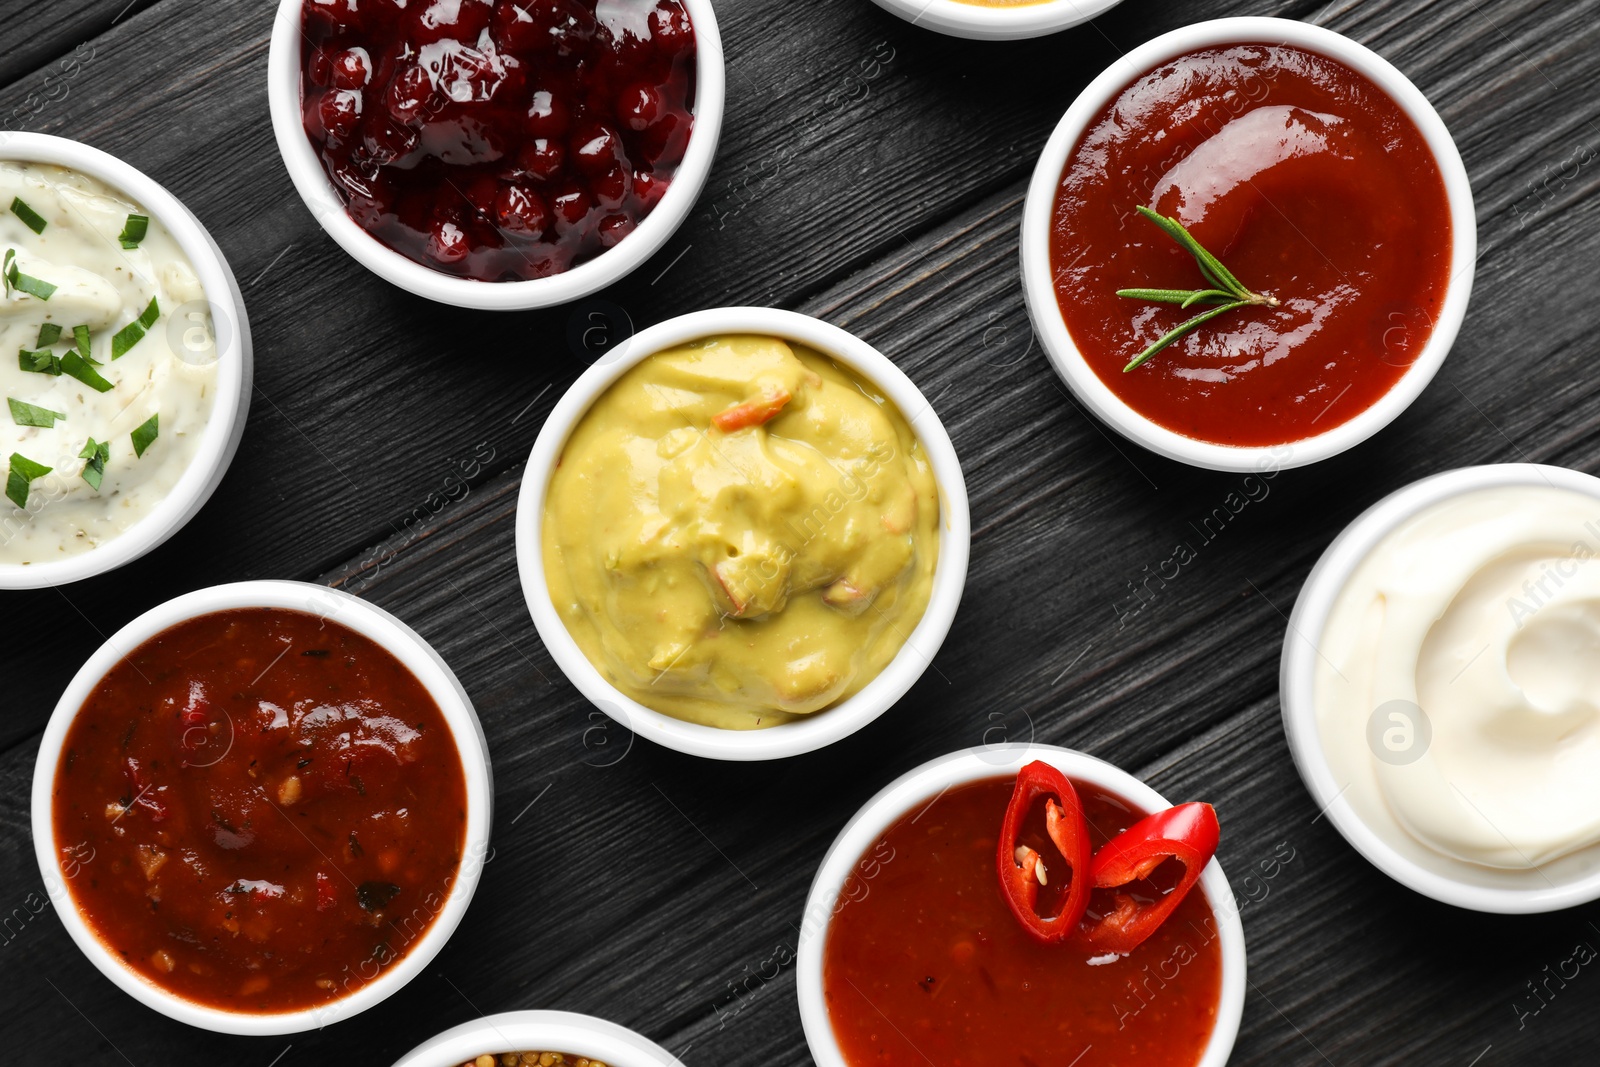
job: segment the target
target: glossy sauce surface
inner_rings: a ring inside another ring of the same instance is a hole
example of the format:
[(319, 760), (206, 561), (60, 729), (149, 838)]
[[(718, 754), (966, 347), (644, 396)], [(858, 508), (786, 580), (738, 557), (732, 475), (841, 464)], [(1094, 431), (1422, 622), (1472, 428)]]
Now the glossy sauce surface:
[(617, 380), (585, 413), (566, 442), (549, 485), (541, 538), (551, 602), (584, 654), (610, 683), (645, 706), (697, 723), (731, 730), (770, 727), (827, 709), (864, 688), (895, 659), (929, 606), (940, 547), (940, 492), (929, 460), (910, 422), (874, 384), (819, 351), (769, 335), (718, 335), (652, 354)]
[[(1421, 133), (1396, 103), (1365, 77), (1333, 59), (1284, 45), (1243, 44), (1181, 56), (1134, 81), (1100, 114), (1068, 159), (1052, 213), (1051, 260), (1058, 302), (1073, 340), (1099, 378), (1135, 410), (1176, 433), (1226, 445), (1267, 446), (1302, 440), (1350, 420), (1387, 392), (1419, 356), (1443, 305), (1453, 244), (1443, 177)], [(1141, 204), (1178, 219), (1250, 289), (1278, 297), (1282, 306), (1243, 308), (1223, 314), (1126, 374), (1122, 368), (1152, 342), (1199, 311), (1117, 297), (1121, 287), (1206, 288), (1192, 257), (1134, 210)]]
[(62, 869), (73, 903), (105, 945), (144, 978), (180, 996), (224, 1011), (283, 1012), (319, 1006), (362, 987), (410, 950), (442, 909), (462, 862), (467, 798), (461, 760), (441, 711), (417, 678), (383, 647), (337, 623), (311, 614), (277, 609), (249, 609), (205, 615), (175, 626), (135, 649), (104, 677), (73, 721), (56, 774), (52, 810)]
[(451, 275), (485, 281), (533, 279), (563, 272), (621, 242), (660, 201), (680, 164), (692, 129), (697, 50), (692, 25), (679, 0), (412, 0), (307, 0), (303, 15), (302, 100), (304, 127), (351, 217), (377, 239), (417, 262)]
[[(823, 990), (835, 1036), (849, 1064), (906, 1067), (1076, 1064), (1080, 1067), (1188, 1067), (1198, 1062), (1214, 1027), (1221, 983), (1221, 948), (1213, 913), (1201, 889), (1192, 891), (1163, 925), (1131, 955), (1092, 962), (1082, 944), (1040, 945), (1026, 934), (1001, 897), (995, 863), (998, 833), (1015, 783), (1014, 777), (999, 777), (952, 788), (932, 804), (905, 814), (869, 849), (848, 884), (824, 943)], [(1111, 795), (1076, 782), (1096, 848), (1145, 815)], [(1068, 869), (1044, 834), (1042, 814), (1034, 812), (1020, 840), (1040, 850), (1051, 873)], [(1040, 911), (1054, 907), (1047, 888)]]

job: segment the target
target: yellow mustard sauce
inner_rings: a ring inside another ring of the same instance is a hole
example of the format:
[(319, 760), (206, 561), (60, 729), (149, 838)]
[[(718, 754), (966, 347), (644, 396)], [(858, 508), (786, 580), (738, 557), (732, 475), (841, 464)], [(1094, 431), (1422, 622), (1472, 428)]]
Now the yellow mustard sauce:
[(927, 608), (939, 546), (939, 496), (931, 466), (906, 418), (868, 382), (819, 352), (769, 336), (721, 336), (653, 354), (620, 378), (593, 404), (569, 437), (549, 487), (543, 520), (543, 559), (553, 605), (584, 654), (615, 687), (647, 707), (693, 722), (730, 729), (769, 727), (827, 708), (863, 688), (895, 658)]

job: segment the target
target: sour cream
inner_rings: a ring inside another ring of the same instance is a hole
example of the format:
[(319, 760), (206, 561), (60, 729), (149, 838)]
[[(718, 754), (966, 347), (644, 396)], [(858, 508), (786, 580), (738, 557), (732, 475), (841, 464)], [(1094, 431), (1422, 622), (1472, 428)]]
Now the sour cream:
[[(128, 531), (168, 496), (195, 458), (217, 391), (217, 351), (209, 304), (193, 266), (161, 220), (94, 178), (52, 165), (0, 161), (0, 256), (11, 250), (18, 273), (56, 287), (47, 299), (13, 288), (0, 299), (0, 388), (9, 400), (63, 415), (50, 426), (24, 425), (10, 403), (0, 408), (0, 459), (10, 480), (13, 454), (51, 470), (29, 483), (25, 508), (0, 497), (0, 564), (35, 564), (84, 553)], [(103, 393), (67, 373), (51, 374), (23, 369), (18, 352), (48, 352), (59, 360), (73, 351), (76, 326), (88, 327), (93, 371), (113, 386)], [(112, 359), (114, 337), (148, 311), (153, 299), (160, 314), (121, 357)], [(90, 440), (110, 446), (98, 489), (82, 476), (93, 460), (81, 455)], [(134, 248), (125, 248), (121, 238), (131, 215), (149, 217), (147, 230)], [(154, 417), (157, 434), (138, 456), (132, 435)], [(45, 327), (61, 329), (54, 343), (39, 345)]]
[(1600, 499), (1554, 487), (1503, 486), (1466, 492), (1423, 509), (1380, 541), (1353, 573), (1337, 599), (1318, 644), (1314, 707), (1330, 767), (1354, 811), (1391, 844), (1425, 861), (1428, 852), (1488, 868), (1531, 869), (1600, 842)]

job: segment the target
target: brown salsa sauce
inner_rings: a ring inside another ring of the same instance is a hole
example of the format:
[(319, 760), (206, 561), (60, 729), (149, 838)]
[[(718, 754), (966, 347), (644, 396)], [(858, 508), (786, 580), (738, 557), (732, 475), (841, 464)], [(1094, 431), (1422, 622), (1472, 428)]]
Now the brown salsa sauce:
[(70, 726), (52, 791), (55, 837), (72, 901), (99, 939), (133, 971), (174, 995), (223, 1011), (278, 1013), (319, 1007), (368, 984), (415, 945), (445, 904), (461, 864), (467, 814), (465, 777), (453, 736), (437, 704), (410, 670), (377, 643), (335, 622), (291, 609), (255, 608), (207, 614), (170, 628), (133, 650), (100, 681)]

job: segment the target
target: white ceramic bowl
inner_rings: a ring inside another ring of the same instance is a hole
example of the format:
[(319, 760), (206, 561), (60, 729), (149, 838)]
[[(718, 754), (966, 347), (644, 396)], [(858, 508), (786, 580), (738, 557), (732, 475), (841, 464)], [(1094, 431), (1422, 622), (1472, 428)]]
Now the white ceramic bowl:
[[(539, 634), (559, 667), (590, 702), (634, 733), (684, 753), (728, 760), (774, 759), (812, 751), (852, 734), (885, 712), (913, 685), (933, 659), (952, 624), (965, 583), (970, 545), (970, 521), (965, 484), (955, 450), (940, 420), (920, 391), (896, 365), (867, 343), (840, 328), (805, 315), (776, 309), (735, 307), (709, 310), (676, 317), (639, 332), (586, 370), (551, 411), (533, 447), (523, 476), (516, 521), (518, 566), (525, 597)], [(652, 354), (702, 337), (740, 333), (769, 335), (797, 341), (839, 361), (881, 388), (900, 410), (920, 440), (939, 486), (941, 515), (939, 552), (929, 607), (899, 653), (877, 677), (848, 699), (800, 720), (758, 730), (726, 730), (693, 723), (650, 709), (618, 691), (589, 661), (565, 627), (551, 601), (543, 566), (542, 534), (547, 486), (568, 436), (591, 405), (620, 376)]]
[(1294, 762), (1315, 803), (1353, 847), (1388, 876), (1419, 893), (1445, 903), (1482, 912), (1520, 914), (1553, 911), (1600, 899), (1600, 848), (1590, 848), (1530, 871), (1497, 870), (1456, 860), (1411, 842), (1398, 826), (1381, 831), (1367, 822), (1351, 804), (1350, 785), (1335, 778), (1318, 726), (1314, 697), (1320, 643), (1331, 611), (1353, 572), (1383, 538), (1421, 511), (1456, 495), (1496, 487), (1555, 487), (1600, 498), (1600, 479), (1566, 468), (1520, 463), (1462, 468), (1423, 479), (1387, 496), (1358, 517), (1334, 540), (1311, 571), (1291, 614), (1281, 661), (1280, 694), (1284, 727)]
[[(1449, 130), (1419, 89), (1388, 61), (1350, 38), (1311, 24), (1270, 17), (1236, 17), (1201, 22), (1161, 35), (1134, 49), (1098, 76), (1074, 101), (1050, 137), (1035, 168), (1026, 198), (1021, 234), (1023, 288), (1030, 319), (1053, 366), (1077, 398), (1103, 421), (1133, 442), (1171, 459), (1215, 471), (1249, 472), (1299, 467), (1334, 456), (1371, 437), (1402, 413), (1429, 384), (1453, 344), (1465, 314), (1473, 282), (1477, 245), (1475, 207), (1467, 174)], [(1381, 399), (1350, 420), (1314, 437), (1275, 447), (1237, 447), (1203, 441), (1168, 430), (1131, 408), (1102, 381), (1077, 349), (1059, 310), (1050, 267), (1049, 236), (1056, 192), (1067, 161), (1091, 123), (1131, 81), (1183, 54), (1219, 45), (1261, 42), (1287, 45), (1326, 55), (1361, 73), (1385, 91), (1416, 124), (1435, 159), (1445, 186), (1454, 231), (1449, 281), (1439, 318), (1416, 361)]]
[(873, 0), (881, 7), (910, 22), (948, 35), (978, 40), (1012, 40), (1042, 36), (1080, 25), (1115, 7), (1122, 0), (1040, 0), (1015, 6), (994, 7), (954, 0)]
[(547, 307), (576, 300), (611, 285), (647, 261), (667, 242), (691, 211), (710, 173), (722, 124), (726, 85), (723, 50), (711, 0), (683, 0), (697, 36), (697, 73), (693, 128), (684, 157), (663, 198), (630, 235), (609, 250), (558, 275), (514, 282), (481, 282), (440, 273), (395, 251), (368, 234), (348, 213), (324, 170), (303, 126), (301, 115), (301, 0), (280, 0), (268, 57), (268, 99), (279, 151), (297, 191), (325, 231), (353, 258), (377, 275), (408, 292), (446, 304), (484, 310), (519, 310)]
[[(894, 781), (865, 804), (839, 834), (823, 860), (809, 892), (800, 927), (796, 979), (800, 1015), (809, 1049), (819, 1067), (849, 1067), (835, 1037), (823, 992), (823, 957), (828, 927), (852, 871), (876, 841), (896, 820), (933, 800), (949, 787), (995, 777), (1014, 776), (1025, 764), (1038, 760), (1051, 764), (1074, 781), (1093, 784), (1150, 813), (1172, 805), (1144, 782), (1115, 766), (1081, 752), (1047, 745), (1018, 744), (986, 746), (953, 753), (921, 765)], [(1222, 956), (1221, 994), (1211, 1038), (1197, 1067), (1223, 1067), (1233, 1047), (1242, 1016), (1246, 981), (1246, 950), (1237, 904), (1220, 864), (1213, 858), (1199, 880), (1215, 915)]]
[[(427, 966), (457, 927), (475, 892), (488, 849), (493, 798), (492, 780), (486, 739), (469, 698), (448, 665), (414, 630), (386, 611), (343, 591), (302, 582), (261, 580), (204, 588), (165, 602), (128, 623), (98, 649), (72, 679), (60, 699), (44, 732), (32, 783), (31, 818), (36, 857), (51, 900), (73, 940), (96, 967), (117, 986), (147, 1006), (180, 1022), (221, 1033), (255, 1036), (285, 1034), (317, 1029), (370, 1008), (399, 990)], [(416, 676), (440, 707), (460, 755), (466, 784), (467, 814), (464, 857), (454, 885), (432, 923), (407, 953), (376, 979), (347, 996), (319, 1008), (281, 1013), (237, 1013), (204, 1006), (170, 993), (131, 970), (94, 934), (76, 907), (62, 875), (52, 816), (52, 788), (68, 729), (86, 699), (108, 671), (145, 641), (186, 620), (215, 612), (256, 607), (287, 609), (321, 616), (364, 635), (394, 655)]]
[(126, 532), (89, 551), (63, 559), (26, 565), (0, 563), (0, 589), (44, 588), (76, 582), (123, 566), (161, 545), (195, 516), (219, 485), (234, 456), (243, 433), (251, 397), (253, 366), (250, 330), (242, 295), (221, 250), (197, 218), (166, 189), (132, 166), (100, 150), (70, 139), (28, 132), (0, 131), (0, 160), (49, 164), (77, 171), (120, 191), (167, 227), (194, 268), (212, 308), (213, 316), (229, 318), (218, 330), (217, 390), (211, 415), (193, 460), (163, 501)]
[(516, 1051), (556, 1051), (603, 1061), (610, 1067), (684, 1067), (679, 1060), (663, 1048), (636, 1033), (611, 1022), (581, 1014), (558, 1011), (518, 1011), (487, 1016), (459, 1025), (422, 1043), (397, 1061), (394, 1067), (458, 1067), (479, 1055)]

